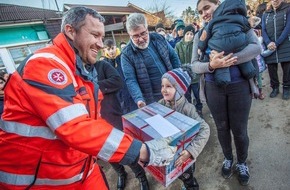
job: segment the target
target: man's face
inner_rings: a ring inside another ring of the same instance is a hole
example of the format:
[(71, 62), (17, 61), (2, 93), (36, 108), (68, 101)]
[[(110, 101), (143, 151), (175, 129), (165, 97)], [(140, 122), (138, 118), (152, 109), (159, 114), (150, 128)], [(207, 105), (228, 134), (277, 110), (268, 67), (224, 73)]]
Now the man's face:
[(132, 41), (135, 46), (141, 49), (146, 49), (148, 47), (149, 43), (149, 34), (148, 30), (144, 25), (140, 25), (137, 29), (133, 30), (132, 30), (128, 32)]
[(109, 56), (109, 58), (110, 58), (114, 59), (116, 56), (116, 46), (111, 46), (113, 47), (106, 47), (104, 48), (105, 54)]
[(77, 31), (73, 28), (70, 32), (73, 33), (69, 35), (72, 39), (74, 47), (78, 50), (79, 54), (79, 55), (85, 64), (93, 64), (96, 62), (98, 51), (102, 49), (103, 47), (104, 28), (104, 24), (97, 18), (95, 18), (89, 15), (87, 15), (85, 20), (85, 24)]

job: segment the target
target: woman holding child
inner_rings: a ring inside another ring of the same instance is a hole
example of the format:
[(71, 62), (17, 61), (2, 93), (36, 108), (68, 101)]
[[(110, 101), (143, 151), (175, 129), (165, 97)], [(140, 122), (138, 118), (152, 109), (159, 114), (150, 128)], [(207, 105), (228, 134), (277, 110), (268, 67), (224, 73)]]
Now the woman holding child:
[[(198, 44), (200, 40), (200, 33), (195, 34), (192, 59), (193, 67), (193, 71), (196, 73), (204, 74), (204, 82), (201, 86), (201, 94), (205, 91), (205, 98), (214, 120), (217, 128), (219, 142), (222, 148), (224, 156), (224, 160), (221, 171), (224, 178), (230, 178), (233, 173), (232, 168), (234, 161), (232, 146), (232, 139), (231, 134), (232, 132), (237, 154), (237, 162), (235, 166), (235, 170), (238, 174), (238, 179), (241, 185), (247, 185), (249, 182), (250, 176), (248, 167), (246, 163), (248, 154), (249, 140), (247, 132), (248, 119), (251, 106), (253, 89), (253, 84), (250, 85), (249, 80), (244, 78), (239, 69), (238, 65), (253, 60), (260, 52), (260, 45), (252, 28), (246, 34), (248, 45), (239, 52), (232, 54), (224, 55), (224, 52), (219, 52), (212, 50), (210, 54), (210, 60), (206, 62), (204, 61), (200, 61), (200, 55), (198, 49)], [(214, 11), (218, 8), (221, 3), (217, 0), (198, 0), (197, 4), (197, 8), (202, 19), (207, 23), (211, 21)], [(213, 76), (215, 69), (229, 67), (231, 80), (229, 84), (224, 86), (217, 85)]]

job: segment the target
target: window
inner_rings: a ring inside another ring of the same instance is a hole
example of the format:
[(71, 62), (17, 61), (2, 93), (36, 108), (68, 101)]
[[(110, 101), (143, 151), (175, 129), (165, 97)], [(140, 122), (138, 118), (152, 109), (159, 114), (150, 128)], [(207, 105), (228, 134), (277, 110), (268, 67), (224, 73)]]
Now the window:
[(0, 71), (8, 72), (7, 71), (5, 67), (4, 63), (1, 57), (0, 58)]
[(37, 50), (41, 48), (45, 47), (45, 43), (41, 43), (39, 44), (34, 44), (26, 46), (17, 47), (11, 48), (8, 49), (11, 55), (16, 66), (17, 67), (29, 54), (33, 53)]
[(29, 45), (29, 48), (32, 53), (33, 53), (37, 50), (42, 48), (46, 46), (45, 45), (44, 43), (40, 44), (37, 44)]
[(30, 53), (30, 51), (27, 46), (21, 46), (23, 47), (12, 48), (14, 49), (9, 49), (11, 55), (14, 61), (15, 65), (17, 65), (21, 63), (21, 61), (25, 59)]

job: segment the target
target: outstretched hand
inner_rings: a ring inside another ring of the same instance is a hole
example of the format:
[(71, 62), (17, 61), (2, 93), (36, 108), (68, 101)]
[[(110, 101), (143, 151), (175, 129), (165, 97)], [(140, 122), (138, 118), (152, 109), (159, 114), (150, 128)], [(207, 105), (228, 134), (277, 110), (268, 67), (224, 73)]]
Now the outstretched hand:
[(171, 142), (172, 141), (170, 137), (166, 137), (168, 138), (155, 139), (150, 141), (145, 142), (146, 145), (148, 150), (149, 156), (148, 166), (149, 165), (158, 166), (164, 166), (169, 164), (173, 159), (176, 152), (177, 148), (176, 146), (171, 146), (169, 145)]

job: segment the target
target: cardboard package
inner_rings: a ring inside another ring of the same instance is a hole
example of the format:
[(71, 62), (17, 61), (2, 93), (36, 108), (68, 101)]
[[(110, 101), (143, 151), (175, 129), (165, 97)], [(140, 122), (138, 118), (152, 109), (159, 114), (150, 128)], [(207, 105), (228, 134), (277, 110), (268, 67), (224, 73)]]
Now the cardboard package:
[(163, 138), (163, 137), (172, 136), (173, 139), (170, 145), (174, 145), (178, 148), (173, 161), (169, 165), (162, 167), (149, 166), (145, 168), (150, 174), (154, 176), (156, 180), (163, 184), (166, 188), (170, 184), (177, 178), (187, 169), (192, 165), (194, 161), (190, 159), (187, 160), (182, 167), (175, 168), (174, 164), (176, 160), (179, 156), (177, 155), (188, 145), (198, 132), (200, 127), (200, 123), (193, 119), (171, 109), (164, 106), (158, 103), (153, 103), (122, 116), (124, 132), (144, 142), (154, 139)]

